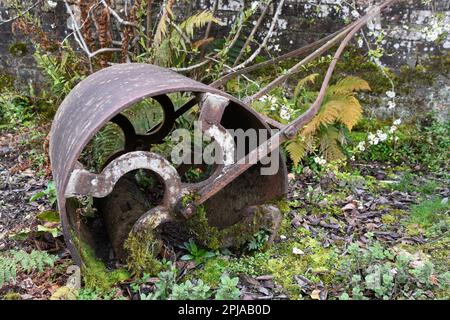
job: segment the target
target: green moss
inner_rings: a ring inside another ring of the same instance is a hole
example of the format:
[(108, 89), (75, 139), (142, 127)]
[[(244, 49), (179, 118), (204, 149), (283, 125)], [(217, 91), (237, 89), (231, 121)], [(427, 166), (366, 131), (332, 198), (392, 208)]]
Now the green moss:
[(109, 271), (104, 264), (104, 263), (97, 259), (95, 257), (91, 249), (87, 246), (83, 246), (81, 253), (84, 265), (83, 265), (82, 269), (85, 286), (92, 289), (97, 288), (103, 292), (107, 292), (111, 290), (114, 285), (118, 283), (126, 280), (130, 278), (130, 274), (124, 269), (117, 269), (113, 271)]
[(286, 214), (290, 212), (291, 210), (289, 203), (289, 201), (287, 199), (283, 198), (283, 199), (276, 200), (274, 204), (280, 209), (281, 213)]
[(406, 230), (405, 228), (406, 233), (410, 236), (416, 236), (420, 235), (423, 231), (419, 226), (418, 224), (410, 223), (406, 225)]
[(200, 205), (197, 209), (196, 214), (187, 221), (188, 228), (191, 232), (201, 244), (215, 251), (226, 244), (230, 238), (233, 239), (233, 247), (239, 248), (253, 238), (253, 235), (263, 227), (262, 222), (264, 215), (263, 211), (256, 211), (251, 222), (249, 223), (238, 223), (223, 229), (219, 229), (210, 225), (207, 218), (206, 208)]
[(3, 300), (22, 300), (22, 298), (20, 294), (15, 292), (10, 292), (6, 293), (3, 297)]
[(130, 275), (126, 269), (117, 269), (112, 271), (107, 268), (104, 263), (96, 258), (94, 252), (87, 244), (82, 242), (73, 231), (72, 233), (72, 239), (79, 252), (83, 264), (81, 268), (84, 282), (87, 288), (97, 289), (103, 292), (109, 292), (115, 284), (126, 280), (130, 278)]
[(144, 272), (152, 275), (156, 275), (160, 271), (162, 266), (161, 262), (157, 260), (156, 256), (160, 252), (161, 246), (160, 240), (155, 239), (152, 231), (142, 231), (142, 232), (130, 235), (124, 243), (124, 247), (128, 254), (127, 261), (128, 266), (131, 271), (136, 274), (140, 274)]
[(206, 208), (202, 205), (196, 209), (196, 214), (187, 221), (187, 227), (203, 245), (211, 249), (216, 250), (220, 248), (220, 233), (218, 229), (209, 225), (206, 215)]
[(198, 269), (193, 272), (188, 278), (193, 279), (201, 279), (203, 282), (212, 287), (218, 287), (222, 275), (225, 271), (229, 271), (229, 260), (222, 257), (215, 257), (217, 258), (210, 259), (206, 261), (202, 269)]
[(28, 53), (28, 49), (26, 44), (22, 42), (14, 42), (16, 43), (12, 43), (9, 47), (9, 52), (14, 56), (23, 56)]
[(407, 212), (403, 210), (397, 209), (391, 209), (390, 212), (391, 215), (396, 216), (402, 217), (407, 215)]
[(383, 224), (387, 224), (388, 225), (393, 223), (397, 221), (396, 217), (390, 214), (386, 214), (384, 215), (383, 215), (381, 219), (383, 223)]
[(11, 75), (4, 72), (0, 72), (0, 92), (1, 92), (15, 88), (14, 87), (14, 80), (12, 76)]
[[(269, 253), (271, 257), (264, 263), (265, 273), (272, 274), (276, 283), (280, 284), (288, 293), (291, 299), (297, 299), (301, 297), (299, 287), (295, 280), (295, 275), (303, 275), (308, 277), (311, 281), (316, 282), (322, 281), (325, 285), (332, 283), (336, 275), (336, 270), (338, 270), (339, 258), (334, 249), (327, 248), (323, 248), (317, 240), (306, 235), (302, 235), (297, 241), (279, 243), (271, 248)], [(293, 253), (294, 247), (301, 250), (305, 253), (299, 256)]]

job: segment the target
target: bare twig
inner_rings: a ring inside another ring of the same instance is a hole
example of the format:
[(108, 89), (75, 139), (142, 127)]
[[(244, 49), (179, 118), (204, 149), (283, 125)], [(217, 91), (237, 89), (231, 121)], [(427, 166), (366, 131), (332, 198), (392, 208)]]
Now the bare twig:
[(37, 1), (27, 9), (24, 11), (20, 12), (15, 16), (7, 20), (1, 21), (0, 24), (1, 25), (11, 22), (21, 17), (25, 14), (27, 13), (34, 8), (39, 4), (40, 4), (42, 0), (39, 0)]
[(178, 68), (169, 68), (173, 71), (180, 72), (186, 72), (191, 71), (195, 69), (203, 66), (209, 63), (211, 61), (207, 60), (205, 60), (201, 62), (194, 65), (188, 66), (190, 67)]
[(82, 35), (81, 36), (80, 28), (78, 25), (76, 18), (67, 0), (64, 0), (65, 5), (68, 12), (71, 18), (72, 22), (72, 26), (74, 30), (74, 37), (83, 51), (89, 56), (90, 55), (90, 51), (86, 44), (86, 43)]
[(135, 23), (134, 23), (127, 21), (120, 17), (120, 15), (108, 5), (105, 1), (106, 0), (101, 0), (101, 2), (117, 20), (119, 23), (124, 25), (129, 26), (137, 27), (139, 26)]
[(102, 48), (88, 54), (88, 57), (91, 58), (99, 54), (107, 52), (118, 52), (122, 50), (121, 48)]
[[(206, 41), (209, 37), (209, 36), (211, 30), (213, 21), (212, 20), (208, 22), (207, 26), (203, 39)], [(212, 15), (214, 16), (218, 8), (219, 0), (215, 0), (214, 4), (213, 5)], [(202, 46), (200, 54), (200, 58), (203, 58), (205, 54), (205, 46)]]
[(261, 24), (268, 10), (270, 3), (273, 0), (269, 0), (264, 6), (260, 15), (254, 27), (251, 32), (247, 38), (236, 59), (233, 65), (234, 66), (236, 66), (244, 54), (247, 47), (249, 45)]
[(147, 0), (146, 21), (146, 28), (147, 34), (146, 32), (147, 40), (147, 44), (146, 44), (148, 48), (151, 46), (152, 36), (152, 5), (153, 1), (151, 0)]
[(272, 35), (279, 16), (281, 13), (282, 8), (285, 0), (281, 0), (278, 5), (275, 13), (270, 26), (267, 34), (260, 45), (253, 53), (249, 58), (242, 63), (236, 66), (235, 65), (235, 69), (239, 69), (242, 68), (246, 66), (254, 60), (259, 54), (262, 49), (266, 46), (268, 41)]

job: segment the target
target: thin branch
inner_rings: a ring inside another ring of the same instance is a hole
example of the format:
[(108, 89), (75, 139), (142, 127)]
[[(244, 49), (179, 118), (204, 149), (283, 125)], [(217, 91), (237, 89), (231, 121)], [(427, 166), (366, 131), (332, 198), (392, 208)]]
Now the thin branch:
[(2, 25), (13, 21), (21, 17), (25, 14), (27, 13), (34, 8), (39, 4), (40, 4), (42, 0), (38, 0), (37, 2), (32, 5), (27, 9), (24, 11), (20, 12), (15, 16), (7, 20), (0, 22), (0, 25)]
[(101, 0), (101, 2), (109, 11), (118, 21), (121, 24), (128, 26), (138, 27), (139, 26), (135, 23), (134, 23), (127, 21), (120, 17), (120, 15), (108, 5), (105, 1), (106, 0)]
[[(211, 31), (213, 21), (211, 20), (210, 20), (207, 25), (207, 27), (203, 39), (206, 40), (209, 38), (210, 31)], [(212, 15), (214, 16), (218, 8), (219, 0), (215, 0), (215, 1), (213, 5)], [(205, 46), (202, 46), (200, 54), (200, 58), (203, 58), (205, 54)]]
[(195, 69), (203, 66), (209, 63), (211, 61), (207, 60), (205, 60), (201, 62), (194, 65), (188, 66), (190, 67), (178, 68), (170, 68), (170, 70), (177, 72), (186, 72), (191, 71)]
[(278, 18), (281, 13), (283, 5), (285, 0), (281, 0), (278, 5), (267, 34), (260, 45), (253, 53), (249, 58), (239, 65), (234, 67), (236, 68), (234, 69), (239, 69), (244, 67), (253, 61), (259, 54), (262, 49), (262, 48), (266, 46), (268, 41), (272, 35), (277, 21), (278, 21)]
[(148, 0), (147, 2), (146, 17), (146, 27), (147, 47), (148, 49), (151, 45), (152, 35), (152, 5), (153, 1), (152, 0)]
[(78, 43), (83, 51), (89, 56), (90, 54), (89, 48), (88, 48), (82, 35), (75, 16), (70, 6), (67, 1), (68, 0), (64, 0), (65, 5), (68, 12), (71, 18), (72, 22), (72, 26), (74, 29), (74, 37), (75, 39)]
[(183, 31), (179, 26), (172, 21), (170, 19), (169, 23), (180, 35), (187, 44), (191, 44), (191, 42), (189, 38)]
[(245, 52), (245, 50), (252, 40), (258, 29), (262, 23), (265, 16), (268, 10), (270, 4), (272, 0), (269, 0), (265, 5), (255, 25), (245, 42), (239, 53), (239, 54), (234, 63), (233, 66), (236, 66), (241, 59)]
[(122, 50), (121, 48), (102, 48), (88, 54), (89, 58), (91, 58), (99, 54), (107, 52), (118, 52)]

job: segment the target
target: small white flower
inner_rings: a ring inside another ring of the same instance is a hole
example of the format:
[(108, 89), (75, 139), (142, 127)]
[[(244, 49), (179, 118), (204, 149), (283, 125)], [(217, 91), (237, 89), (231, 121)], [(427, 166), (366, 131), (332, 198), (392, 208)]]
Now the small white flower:
[(359, 38), (357, 43), (359, 48), (362, 48), (363, 46), (363, 39), (361, 38)]
[(365, 141), (361, 141), (357, 146), (358, 150), (362, 151), (361, 152), (365, 151)]
[(294, 247), (292, 251), (293, 254), (298, 255), (304, 255), (304, 253), (301, 249)]
[(356, 160), (355, 159), (355, 156), (351, 156), (350, 159), (352, 161)]
[(282, 106), (280, 112), (280, 117), (285, 120), (290, 120), (291, 116), (289, 110), (286, 106)]
[(392, 123), (397, 126), (401, 124), (401, 119), (397, 119)]
[(354, 18), (356, 18), (360, 17), (360, 15), (358, 11), (357, 10), (353, 10), (352, 9), (351, 14)]
[(388, 109), (392, 109), (396, 107), (396, 103), (393, 101), (389, 101), (388, 104)]
[(314, 162), (320, 165), (324, 165), (326, 164), (326, 160), (322, 157), (317, 156), (314, 158)]
[(393, 99), (396, 95), (394, 91), (387, 91), (386, 94), (390, 99)]
[(393, 133), (397, 130), (397, 127), (394, 125), (390, 127), (389, 132), (390, 133), (392, 134)]
[(251, 10), (255, 10), (258, 6), (258, 1), (253, 1), (255, 2), (252, 2), (251, 6)]
[(54, 8), (57, 6), (57, 2), (56, 1), (48, 0), (47, 1), (47, 5), (51, 8), (53, 9)]
[(387, 140), (387, 135), (386, 133), (382, 133), (378, 135), (379, 141), (381, 142)]
[(284, 241), (285, 240), (288, 238), (284, 235), (280, 235), (280, 239)]
[(378, 135), (380, 131), (382, 133), (379, 129), (376, 136), (374, 133), (373, 135), (373, 133), (369, 133), (368, 137), (368, 141), (370, 145), (376, 145), (378, 144), (380, 139), (379, 139)]

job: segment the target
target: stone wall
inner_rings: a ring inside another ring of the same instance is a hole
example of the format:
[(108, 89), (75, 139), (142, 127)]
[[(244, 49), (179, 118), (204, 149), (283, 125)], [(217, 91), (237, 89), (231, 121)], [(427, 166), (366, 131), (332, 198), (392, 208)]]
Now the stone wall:
[[(389, 9), (382, 18), (376, 19), (365, 29), (364, 34), (360, 34), (355, 38), (354, 45), (367, 51), (367, 42), (375, 54), (377, 45), (372, 44), (378, 39), (378, 48), (384, 50), (380, 63), (398, 71), (404, 64), (413, 67), (426, 63), (432, 57), (447, 57), (450, 51), (450, 0), (408, 0), (396, 4)], [(276, 55), (312, 42), (339, 29), (345, 22), (355, 18), (364, 12), (372, 1), (358, 0), (356, 10), (346, 4), (354, 1), (332, 0), (286, 0), (273, 37), (269, 43), (266, 53)], [(22, 35), (14, 35), (11, 30), (11, 22), (1, 23), (11, 15), (8, 11), (8, 1), (0, 0), (0, 73), (12, 74), (17, 83), (39, 82), (41, 77), (35, 66), (32, 56), (33, 47)], [(67, 15), (63, 1), (45, 1), (37, 7), (42, 17), (44, 30), (48, 31), (57, 38), (61, 39), (67, 36), (71, 30), (67, 29)], [(213, 26), (212, 35), (219, 38), (228, 32), (234, 18), (243, 7), (247, 8), (258, 1), (220, 0), (217, 15), (223, 26)], [(439, 87), (417, 89), (423, 99), (423, 93), (428, 97), (423, 104), (446, 109), (450, 104), (450, 87), (448, 74), (436, 74)], [(178, 17), (190, 14), (205, 8), (212, 8), (214, 0), (197, 0), (193, 1), (179, 1), (174, 13)], [(268, 15), (264, 22), (267, 30), (279, 0), (275, 0), (271, 5)], [(246, 31), (248, 33), (255, 22), (251, 19)], [(157, 7), (162, 1), (155, 1)], [(261, 33), (259, 38), (265, 35)]]
[[(13, 32), (12, 21), (7, 21), (15, 17), (17, 13), (10, 9), (10, 1), (6, 0), (0, 0), (0, 75), (7, 75), (11, 77), (15, 80), (16, 85), (26, 86), (30, 83), (38, 83), (42, 81), (42, 74), (37, 68), (33, 57), (34, 47), (30, 42), (28, 35), (24, 35), (19, 32)], [(57, 39), (63, 39), (68, 33), (66, 26), (66, 22), (67, 18), (63, 2), (58, 2), (56, 7), (52, 7), (44, 0), (42, 5), (35, 7), (41, 17), (42, 25), (43, 29)]]

